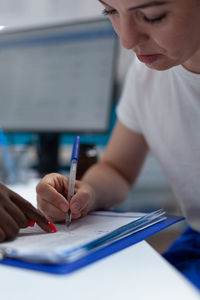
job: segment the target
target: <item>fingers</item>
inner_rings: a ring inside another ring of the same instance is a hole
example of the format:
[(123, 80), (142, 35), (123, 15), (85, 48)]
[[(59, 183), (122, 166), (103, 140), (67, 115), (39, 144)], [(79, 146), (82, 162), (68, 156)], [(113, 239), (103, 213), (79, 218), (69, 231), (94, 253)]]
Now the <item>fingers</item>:
[[(52, 232), (52, 228), (50, 227), (49, 222), (45, 216), (37, 209), (30, 203), (24, 199), (19, 195), (13, 192), (12, 192), (10, 196), (11, 200), (14, 202), (27, 218), (29, 222), (31, 220), (36, 222), (44, 231), (48, 232)], [(27, 225), (28, 227), (28, 224)]]
[(0, 228), (0, 242), (2, 242), (6, 239), (6, 235), (4, 231), (3, 232), (2, 228)]
[(69, 205), (67, 200), (68, 186), (68, 178), (62, 175), (56, 173), (47, 175), (41, 180), (36, 189), (37, 193), (37, 201), (38, 207), (48, 218), (48, 219), (56, 222), (60, 222), (65, 220), (69, 207), (72, 213), (72, 218), (78, 218), (85, 215), (94, 208), (94, 193), (91, 187), (85, 183), (76, 180), (75, 187), (75, 194), (72, 198)]
[[(36, 188), (37, 194), (38, 207), (46, 214), (49, 210), (48, 206), (51, 207), (55, 207), (55, 215), (57, 211), (58, 210), (66, 214), (68, 212), (69, 206), (69, 205), (66, 199), (65, 194), (67, 194), (66, 187), (67, 187), (68, 179), (67, 181), (65, 177), (65, 183), (60, 183), (60, 181), (55, 184), (54, 182), (54, 186), (53, 186), (49, 184), (48, 176), (46, 176), (45, 175), (44, 179), (38, 184)], [(63, 184), (65, 184), (65, 187), (63, 187)], [(47, 178), (47, 180), (45, 180), (45, 177)]]
[(42, 199), (39, 197), (37, 197), (37, 203), (38, 207), (45, 215), (51, 222), (60, 222), (64, 221), (66, 217), (66, 213), (57, 208), (53, 205), (44, 199)]
[(93, 206), (93, 194), (92, 190), (88, 185), (79, 183), (80, 185), (80, 187), (76, 193), (73, 197), (70, 203), (70, 209), (72, 213), (72, 218), (76, 219), (82, 216), (85, 216), (88, 212), (92, 210)]
[(15, 221), (3, 207), (1, 207), (0, 210), (0, 241), (2, 241), (6, 239), (11, 239), (15, 237), (18, 233), (19, 231), (19, 227), (17, 223)]
[(39, 226), (40, 227), (45, 231), (51, 233), (49, 232), (53, 232), (48, 220), (47, 219), (40, 211), (31, 205), (26, 207), (25, 212), (29, 219), (36, 222)]
[(13, 202), (9, 201), (7, 201), (5, 205), (6, 210), (9, 214), (13, 218), (20, 228), (24, 228), (27, 227), (30, 221), (25, 215), (22, 210), (19, 209)]

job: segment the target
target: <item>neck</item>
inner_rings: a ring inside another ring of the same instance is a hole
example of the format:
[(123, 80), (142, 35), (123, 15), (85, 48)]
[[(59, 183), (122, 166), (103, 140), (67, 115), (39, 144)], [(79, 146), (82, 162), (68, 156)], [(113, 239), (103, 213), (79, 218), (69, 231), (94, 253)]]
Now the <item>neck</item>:
[(196, 52), (192, 57), (193, 58), (191, 58), (183, 64), (184, 67), (191, 72), (198, 74), (200, 74), (200, 50)]

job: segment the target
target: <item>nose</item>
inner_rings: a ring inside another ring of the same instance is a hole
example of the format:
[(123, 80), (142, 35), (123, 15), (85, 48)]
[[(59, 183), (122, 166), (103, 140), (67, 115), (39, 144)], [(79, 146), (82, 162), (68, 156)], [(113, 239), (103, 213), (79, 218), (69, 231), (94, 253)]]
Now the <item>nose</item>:
[(119, 33), (121, 45), (126, 49), (128, 50), (133, 49), (137, 46), (143, 43), (148, 39), (148, 35), (140, 29), (138, 25), (135, 23), (133, 19), (131, 19), (125, 18), (120, 21), (120, 28)]

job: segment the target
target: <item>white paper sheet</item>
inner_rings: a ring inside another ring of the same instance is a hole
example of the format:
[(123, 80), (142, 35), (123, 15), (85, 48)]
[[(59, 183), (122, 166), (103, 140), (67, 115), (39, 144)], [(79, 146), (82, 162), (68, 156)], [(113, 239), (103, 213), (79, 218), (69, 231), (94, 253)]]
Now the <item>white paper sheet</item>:
[(59, 263), (63, 263), (63, 253), (72, 249), (80, 246), (101, 237), (110, 232), (139, 218), (145, 214), (129, 212), (130, 213), (102, 212), (99, 211), (91, 214), (81, 219), (73, 220), (69, 228), (67, 228), (65, 224), (56, 224), (57, 233), (48, 234), (41, 230), (36, 224), (34, 228), (28, 228), (20, 230), (19, 236), (13, 241), (2, 243), (0, 247), (0, 251), (4, 251), (7, 256), (39, 263), (43, 262)]

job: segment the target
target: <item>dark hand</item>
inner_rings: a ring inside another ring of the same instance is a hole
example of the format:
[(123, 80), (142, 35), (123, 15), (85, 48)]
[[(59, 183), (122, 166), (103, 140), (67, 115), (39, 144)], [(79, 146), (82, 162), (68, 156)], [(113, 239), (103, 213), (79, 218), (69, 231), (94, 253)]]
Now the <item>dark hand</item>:
[(36, 222), (41, 228), (47, 232), (53, 232), (49, 225), (48, 221), (42, 213), (31, 205), (31, 204), (16, 193), (9, 189), (4, 185), (0, 182), (0, 242), (5, 240), (14, 238), (18, 233), (20, 228), (24, 228), (28, 226), (31, 220)]

